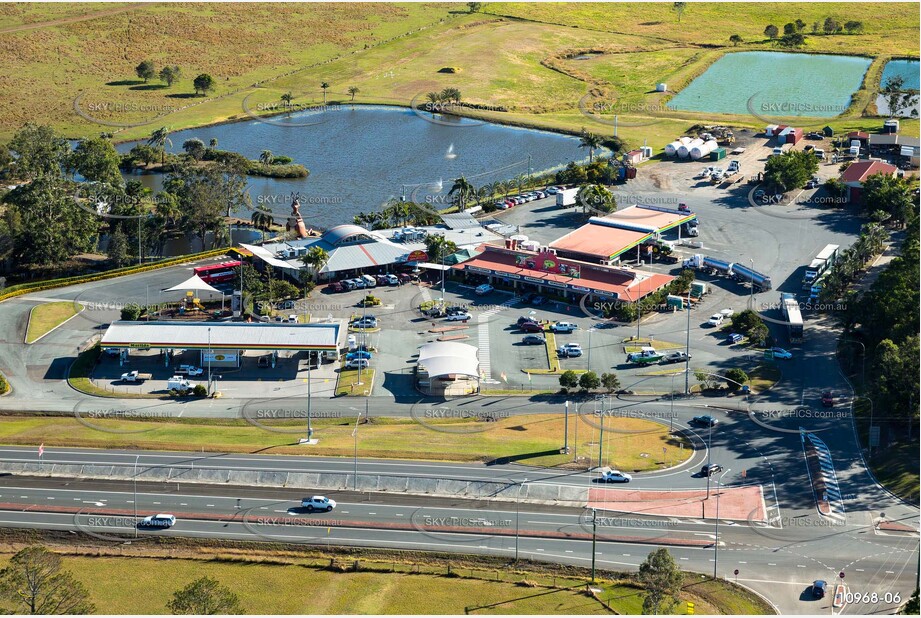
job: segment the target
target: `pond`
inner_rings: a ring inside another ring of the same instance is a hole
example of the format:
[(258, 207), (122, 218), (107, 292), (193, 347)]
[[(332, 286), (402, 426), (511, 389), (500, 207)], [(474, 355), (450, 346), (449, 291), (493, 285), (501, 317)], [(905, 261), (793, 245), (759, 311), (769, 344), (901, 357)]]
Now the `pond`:
[[(273, 117), (268, 121), (255, 120), (180, 131), (170, 135), (170, 152), (181, 152), (183, 141), (197, 137), (207, 144), (216, 138), (220, 149), (238, 152), (253, 160), (264, 150), (290, 157), (308, 168), (311, 175), (305, 179), (274, 179), (250, 176), (247, 181), (253, 205), (263, 204), (282, 219), (290, 213), (290, 192), (301, 192), (301, 211), (308, 226), (323, 228), (350, 222), (355, 214), (379, 209), (388, 199), (403, 196), (410, 201), (435, 203), (440, 209), (448, 204), (447, 194), (455, 178), (463, 175), (476, 187), (528, 173), (529, 158), (532, 173), (557, 168), (573, 160), (587, 159), (587, 151), (579, 148), (578, 138), (547, 132), (501, 126), (453, 116), (432, 115), (403, 108), (341, 105), (319, 112), (308, 111)], [(156, 191), (162, 187), (163, 176), (159, 174), (130, 175)], [(135, 142), (118, 145), (121, 152), (131, 150)], [(235, 213), (242, 218), (248, 218), (249, 213)]]
[[(880, 88), (884, 87), (889, 79), (893, 77), (900, 77), (904, 80), (903, 89), (917, 92), (919, 88), (919, 65), (921, 65), (918, 60), (890, 60), (885, 66), (880, 81)], [(889, 106), (886, 97), (879, 95), (876, 102), (878, 113), (882, 115), (889, 115)], [(919, 110), (918, 97), (914, 98), (914, 104), (899, 110), (898, 116), (910, 117), (912, 108)]]
[(852, 96), (859, 88), (872, 59), (862, 57), (772, 52), (738, 52), (724, 55), (667, 103), (669, 107), (677, 110), (747, 115), (753, 115), (770, 124), (773, 118), (797, 116), (802, 117), (830, 118), (843, 113), (851, 102)]

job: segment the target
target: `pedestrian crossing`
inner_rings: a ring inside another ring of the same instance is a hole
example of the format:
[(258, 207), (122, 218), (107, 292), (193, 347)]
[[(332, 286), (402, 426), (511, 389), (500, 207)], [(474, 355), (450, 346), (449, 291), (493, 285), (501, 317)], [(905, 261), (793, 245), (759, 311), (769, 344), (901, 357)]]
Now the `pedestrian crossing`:
[(496, 383), (491, 374), (490, 341), (490, 337), (489, 320), (495, 315), (505, 309), (521, 301), (521, 297), (515, 296), (505, 302), (486, 311), (477, 313), (477, 322), (478, 356), (481, 381), (488, 383)]
[(818, 457), (822, 477), (825, 487), (825, 495), (820, 497), (827, 501), (831, 510), (827, 517), (842, 523), (846, 523), (846, 512), (830, 451), (825, 443), (813, 433), (804, 432), (805, 437), (813, 446)]

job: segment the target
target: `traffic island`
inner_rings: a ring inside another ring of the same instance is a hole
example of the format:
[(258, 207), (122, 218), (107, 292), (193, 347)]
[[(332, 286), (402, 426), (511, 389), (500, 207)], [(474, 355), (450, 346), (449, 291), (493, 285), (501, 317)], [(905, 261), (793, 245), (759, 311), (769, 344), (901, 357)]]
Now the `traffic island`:
[(727, 487), (717, 488), (714, 483), (708, 499), (706, 490), (637, 490), (602, 488), (590, 488), (588, 507), (633, 514), (670, 517), (715, 518), (717, 508), (717, 495), (720, 502), (719, 509), (720, 519), (730, 520), (766, 522), (767, 518), (761, 486)]
[(361, 370), (361, 381), (359, 384), (359, 371), (356, 369), (343, 369), (339, 371), (337, 378), (337, 383), (335, 391), (335, 396), (370, 396), (373, 388), (375, 373), (373, 369), (369, 368)]

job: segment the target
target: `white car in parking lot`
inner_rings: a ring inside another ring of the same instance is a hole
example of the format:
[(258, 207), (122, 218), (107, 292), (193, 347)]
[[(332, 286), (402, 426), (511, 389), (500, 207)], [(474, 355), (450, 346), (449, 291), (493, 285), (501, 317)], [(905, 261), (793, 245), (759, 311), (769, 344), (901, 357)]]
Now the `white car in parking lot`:
[(583, 351), (580, 344), (572, 342), (564, 345), (557, 349), (557, 353), (560, 358), (581, 357), (583, 353)]
[(471, 319), (472, 316), (468, 313), (457, 313), (449, 315), (445, 318), (445, 321), (459, 321), (466, 322)]
[(574, 323), (561, 321), (553, 324), (550, 328), (552, 332), (557, 333), (569, 333), (577, 329), (578, 329), (578, 325)]
[(716, 327), (721, 325), (724, 320), (724, 316), (720, 313), (712, 315), (709, 319), (707, 323), (710, 326)]
[(360, 358), (356, 358), (347, 361), (345, 365), (346, 369), (366, 369), (370, 366), (370, 362), (368, 359)]

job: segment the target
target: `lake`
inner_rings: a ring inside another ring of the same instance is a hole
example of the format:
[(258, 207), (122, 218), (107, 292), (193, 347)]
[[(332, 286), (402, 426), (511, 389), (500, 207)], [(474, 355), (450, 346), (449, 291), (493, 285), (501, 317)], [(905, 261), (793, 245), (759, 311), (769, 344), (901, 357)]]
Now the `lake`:
[(850, 103), (853, 93), (857, 91), (871, 62), (867, 57), (771, 52), (737, 52), (724, 55), (668, 102), (668, 107), (679, 110), (746, 115), (753, 115), (770, 124), (774, 118), (797, 116), (805, 117), (830, 118), (843, 113)]
[[(340, 105), (321, 112), (308, 111), (273, 117), (269, 122), (256, 120), (181, 131), (171, 134), (170, 152), (180, 152), (183, 141), (199, 137), (205, 144), (216, 137), (220, 149), (238, 152), (253, 160), (264, 150), (289, 157), (311, 170), (307, 179), (272, 179), (250, 176), (248, 182), (252, 204), (264, 204), (282, 218), (290, 213), (290, 192), (301, 192), (301, 211), (308, 226), (324, 228), (352, 221), (354, 214), (375, 210), (392, 197), (444, 206), (453, 180), (463, 174), (475, 187), (527, 173), (529, 154), (532, 173), (557, 168), (573, 160), (587, 159), (587, 151), (578, 148), (579, 138), (540, 131), (502, 126), (449, 116), (422, 114), (405, 108)], [(163, 185), (161, 174), (134, 174), (126, 177), (138, 179), (156, 191)], [(118, 145), (121, 153), (132, 149), (134, 142)], [(248, 213), (236, 213), (244, 219)]]
[[(903, 89), (919, 91), (919, 60), (891, 60), (885, 65), (880, 82), (880, 88), (885, 87), (886, 82), (892, 77), (901, 77), (904, 81)], [(885, 97), (881, 95), (877, 99), (876, 103), (879, 115), (889, 115), (888, 103)], [(908, 117), (912, 116), (910, 106), (909, 108), (900, 110), (899, 116)], [(919, 109), (918, 100), (916, 96), (914, 108)]]

